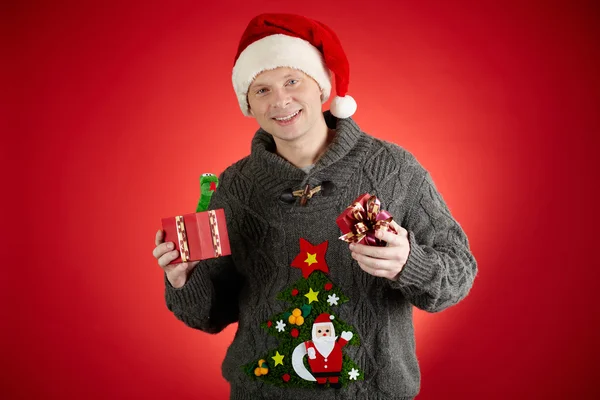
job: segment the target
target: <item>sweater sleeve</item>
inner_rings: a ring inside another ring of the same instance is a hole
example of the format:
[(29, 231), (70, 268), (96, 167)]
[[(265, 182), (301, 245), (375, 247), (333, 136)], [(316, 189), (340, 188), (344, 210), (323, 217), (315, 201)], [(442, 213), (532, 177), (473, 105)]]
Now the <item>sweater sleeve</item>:
[[(176, 317), (190, 327), (210, 333), (218, 333), (230, 324), (238, 321), (239, 314), (238, 305), (239, 294), (243, 283), (242, 279), (233, 262), (232, 256), (224, 256), (202, 261), (192, 270), (185, 284), (180, 288), (174, 288), (165, 276), (165, 295), (167, 307)], [(221, 176), (219, 187), (212, 196), (209, 210), (223, 208), (228, 222), (232, 216), (224, 192), (226, 192), (225, 185)], [(231, 224), (227, 223), (230, 239), (232, 235)]]
[(408, 232), (410, 251), (407, 261), (396, 281), (390, 281), (391, 287), (401, 290), (404, 296), (417, 308), (430, 312), (439, 312), (457, 303), (467, 295), (473, 284), (477, 271), (477, 263), (470, 251), (468, 240), (460, 225), (452, 216), (445, 202), (437, 190), (429, 173), (425, 172), (424, 177), (417, 192), (412, 205), (402, 225)]

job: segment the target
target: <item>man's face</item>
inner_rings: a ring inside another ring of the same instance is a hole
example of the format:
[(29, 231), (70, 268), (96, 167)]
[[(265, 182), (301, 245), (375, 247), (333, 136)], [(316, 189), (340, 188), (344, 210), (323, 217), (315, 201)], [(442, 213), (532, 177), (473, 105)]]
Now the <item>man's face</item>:
[(311, 78), (299, 70), (281, 67), (273, 70), (265, 71), (258, 75), (250, 86), (248, 93), (248, 100), (251, 112), (263, 130), (269, 133), (279, 140), (291, 142), (310, 134), (311, 130), (322, 115), (321, 91), (317, 83)]

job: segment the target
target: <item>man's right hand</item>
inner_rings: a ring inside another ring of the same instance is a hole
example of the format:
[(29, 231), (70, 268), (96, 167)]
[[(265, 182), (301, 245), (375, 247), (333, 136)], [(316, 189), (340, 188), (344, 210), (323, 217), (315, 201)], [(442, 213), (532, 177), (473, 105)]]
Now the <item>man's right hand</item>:
[(200, 261), (182, 263), (169, 265), (170, 262), (176, 259), (179, 255), (178, 249), (177, 251), (173, 242), (164, 242), (164, 232), (160, 229), (156, 235), (155, 242), (156, 246), (153, 251), (153, 255), (158, 261), (159, 266), (163, 269), (171, 285), (175, 288), (180, 288), (185, 284), (190, 273), (199, 262)]

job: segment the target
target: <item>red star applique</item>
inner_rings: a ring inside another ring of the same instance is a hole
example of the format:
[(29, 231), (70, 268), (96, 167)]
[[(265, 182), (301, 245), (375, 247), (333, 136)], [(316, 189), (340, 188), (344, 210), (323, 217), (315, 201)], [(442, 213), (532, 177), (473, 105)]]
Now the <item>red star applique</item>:
[(214, 182), (210, 182), (210, 185), (209, 190), (214, 192), (214, 190), (215, 192), (217, 187), (215, 182), (213, 181)]
[(328, 240), (316, 246), (313, 245), (309, 242), (302, 238), (300, 238), (300, 252), (296, 257), (291, 264), (292, 267), (300, 268), (305, 279), (307, 279), (312, 272), (319, 270), (327, 274), (330, 273), (325, 259), (325, 255), (328, 245)]

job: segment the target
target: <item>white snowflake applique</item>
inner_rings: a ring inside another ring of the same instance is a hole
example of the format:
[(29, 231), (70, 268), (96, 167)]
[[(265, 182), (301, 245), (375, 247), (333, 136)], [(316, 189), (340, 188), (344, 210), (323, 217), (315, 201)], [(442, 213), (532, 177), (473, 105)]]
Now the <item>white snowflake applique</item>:
[(333, 295), (329, 295), (327, 301), (331, 307), (333, 305), (338, 305), (338, 300), (340, 300), (340, 298), (335, 294), (331, 294)]
[(276, 328), (278, 331), (279, 332), (283, 332), (285, 329), (286, 324), (282, 321), (284, 320), (279, 320), (278, 322), (277, 320)]
[(358, 370), (354, 368), (352, 368), (351, 371), (348, 372), (349, 378), (351, 380), (357, 380), (357, 377), (360, 375)]

